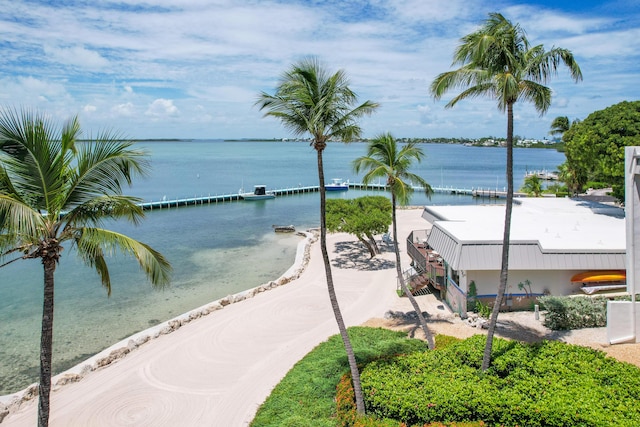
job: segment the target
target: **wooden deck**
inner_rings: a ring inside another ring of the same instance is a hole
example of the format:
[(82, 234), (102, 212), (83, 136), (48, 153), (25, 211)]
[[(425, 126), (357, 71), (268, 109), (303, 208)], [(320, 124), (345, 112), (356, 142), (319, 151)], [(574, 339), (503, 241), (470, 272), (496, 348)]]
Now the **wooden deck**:
[(444, 262), (437, 252), (432, 249), (425, 243), (426, 238), (414, 240), (413, 232), (407, 240), (407, 250), (413, 261), (413, 265), (418, 274), (411, 278), (411, 283), (414, 293), (419, 292), (426, 287), (443, 292), (445, 288), (445, 271)]

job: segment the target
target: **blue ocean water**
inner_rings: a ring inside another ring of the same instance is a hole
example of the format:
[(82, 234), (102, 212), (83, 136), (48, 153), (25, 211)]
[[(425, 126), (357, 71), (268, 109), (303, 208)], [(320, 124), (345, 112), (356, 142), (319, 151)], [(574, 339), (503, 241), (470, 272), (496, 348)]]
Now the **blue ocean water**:
[[(167, 256), (174, 267), (172, 286), (163, 290), (153, 290), (133, 261), (115, 255), (110, 264), (113, 292), (109, 299), (96, 274), (82, 265), (71, 248), (64, 253), (56, 274), (56, 306), (54, 328), (54, 372), (61, 372), (127, 336), (221, 297), (268, 282), (280, 276), (293, 262), (299, 237), (275, 234), (271, 225), (294, 224), (298, 230), (319, 225), (319, 195), (312, 193), (256, 202), (231, 202), (151, 211), (139, 227), (118, 223), (108, 225), (150, 245)], [(149, 177), (137, 180), (127, 192), (148, 201), (237, 193), (241, 186), (250, 190), (255, 184), (266, 184), (270, 189), (318, 185), (316, 154), (307, 142), (201, 141), (151, 141), (137, 144), (150, 153), (152, 172)], [(37, 380), (40, 325), (42, 304), (42, 266), (36, 261), (19, 261), (0, 269), (0, 395), (18, 391)], [(426, 159), (412, 170), (437, 187), (505, 189), (506, 184), (504, 168), (506, 151), (502, 148), (483, 148), (444, 144), (423, 144)], [(352, 171), (351, 162), (366, 153), (366, 143), (330, 143), (323, 155), (326, 181), (336, 177), (358, 182), (362, 179)], [(514, 172), (516, 188), (521, 187), (526, 170), (554, 169), (564, 161), (564, 155), (553, 150), (514, 149)], [(415, 192), (412, 205), (439, 204), (457, 205), (483, 202), (469, 196), (437, 194), (430, 198)], [(367, 194), (386, 194), (351, 190), (345, 193), (331, 194), (327, 197), (357, 197)]]

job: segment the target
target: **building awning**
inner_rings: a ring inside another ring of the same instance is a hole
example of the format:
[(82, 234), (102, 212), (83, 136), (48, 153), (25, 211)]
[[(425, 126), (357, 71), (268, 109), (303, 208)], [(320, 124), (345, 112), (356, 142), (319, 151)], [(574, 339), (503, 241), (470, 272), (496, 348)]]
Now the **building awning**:
[(571, 282), (591, 283), (602, 282), (618, 282), (626, 280), (626, 270), (602, 270), (600, 271), (591, 271), (580, 273), (575, 275), (571, 278)]

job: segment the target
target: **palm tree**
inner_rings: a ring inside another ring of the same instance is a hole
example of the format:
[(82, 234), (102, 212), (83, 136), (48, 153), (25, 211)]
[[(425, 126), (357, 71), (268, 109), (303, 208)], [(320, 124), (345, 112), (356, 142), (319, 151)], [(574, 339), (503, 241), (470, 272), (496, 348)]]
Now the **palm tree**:
[(487, 340), (481, 369), (486, 371), (491, 361), (491, 351), (498, 314), (507, 286), (510, 231), (513, 197), (513, 106), (519, 100), (532, 102), (538, 112), (544, 115), (551, 103), (551, 89), (545, 85), (550, 78), (557, 73), (557, 69), (561, 63), (568, 67), (571, 77), (576, 81), (582, 80), (582, 73), (570, 50), (555, 47), (546, 52), (542, 45), (531, 46), (523, 29), (517, 24), (513, 24), (498, 13), (491, 13), (480, 29), (463, 37), (454, 54), (453, 65), (461, 65), (458, 69), (438, 75), (432, 83), (430, 89), (432, 96), (438, 101), (448, 90), (460, 88), (464, 89), (445, 106), (452, 107), (462, 100), (482, 96), (486, 96), (497, 101), (499, 110), (507, 113), (507, 152), (506, 171), (508, 184), (504, 228), (500, 282), (489, 325)]
[(351, 372), (356, 400), (357, 412), (363, 415), (365, 411), (358, 368), (353, 350), (340, 309), (334, 287), (330, 262), (326, 244), (326, 225), (325, 210), (326, 204), (324, 171), (323, 166), (323, 153), (329, 140), (333, 138), (348, 142), (360, 136), (361, 130), (357, 120), (373, 112), (379, 104), (367, 101), (353, 108), (357, 101), (357, 96), (348, 86), (349, 82), (344, 71), (340, 70), (331, 75), (317, 58), (310, 57), (302, 60), (292, 66), (281, 78), (273, 96), (262, 91), (256, 104), (261, 110), (266, 109), (265, 116), (277, 117), (287, 129), (299, 136), (309, 133), (312, 138), (311, 144), (316, 151), (320, 198), (320, 240), (329, 296), (339, 331), (345, 347)]
[(122, 194), (122, 183), (131, 184), (133, 174), (144, 173), (148, 166), (142, 152), (131, 149), (132, 143), (119, 140), (109, 133), (102, 134), (94, 141), (75, 145), (80, 133), (79, 123), (76, 117), (65, 124), (59, 134), (51, 121), (39, 113), (5, 110), (0, 113), (0, 260), (5, 261), (0, 268), (20, 259), (40, 259), (44, 269), (44, 297), (41, 333), (38, 426), (48, 426), (51, 383), (54, 300), (54, 273), (66, 246), (75, 247), (80, 258), (97, 272), (109, 296), (111, 292), (111, 282), (106, 258), (117, 249), (135, 257), (153, 285), (162, 286), (168, 283), (171, 266), (162, 255), (146, 245), (119, 233), (100, 228), (104, 220), (123, 218), (137, 224), (143, 217), (142, 208), (138, 205), (139, 199)]
[(530, 195), (534, 195), (535, 197), (539, 197), (543, 191), (542, 186), (542, 180), (537, 174), (533, 174), (526, 177), (524, 181), (524, 185), (520, 190)]
[(562, 137), (565, 132), (569, 130), (570, 126), (570, 122), (568, 116), (559, 116), (554, 119), (551, 124), (549, 134), (553, 136), (558, 136)]
[(580, 175), (569, 163), (565, 161), (564, 163), (558, 166), (558, 179), (566, 184), (567, 190), (572, 196), (580, 193), (581, 189), (581, 182), (586, 181), (586, 178)]
[(385, 178), (392, 197), (392, 226), (398, 279), (404, 293), (410, 301), (417, 315), (430, 349), (434, 349), (434, 340), (417, 302), (405, 282), (402, 271), (398, 244), (396, 210), (397, 203), (403, 206), (407, 205), (414, 190), (412, 184), (420, 185), (428, 196), (433, 193), (432, 187), (422, 178), (408, 171), (414, 160), (420, 162), (424, 155), (421, 149), (417, 147), (415, 142), (410, 142), (399, 149), (395, 139), (389, 132), (376, 137), (369, 143), (367, 155), (353, 160), (354, 170), (358, 173), (362, 170), (367, 170), (362, 183), (367, 184), (378, 178)]

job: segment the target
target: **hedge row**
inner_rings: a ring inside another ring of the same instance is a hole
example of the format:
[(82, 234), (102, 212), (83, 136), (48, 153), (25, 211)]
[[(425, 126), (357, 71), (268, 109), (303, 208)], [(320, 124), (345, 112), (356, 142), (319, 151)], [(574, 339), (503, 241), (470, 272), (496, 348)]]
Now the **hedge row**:
[[(640, 426), (640, 368), (609, 358), (599, 351), (557, 342), (526, 344), (499, 339), (494, 339), (492, 367), (483, 374), (480, 369), (486, 336), (475, 336), (464, 341), (452, 344), (444, 349), (411, 354), (393, 359), (373, 362), (362, 369), (361, 379), (368, 413), (381, 420), (390, 419), (402, 421), (408, 426), (422, 426), (434, 422), (454, 423), (483, 421), (489, 425), (514, 426)], [(385, 426), (401, 426), (402, 424), (379, 424)]]
[[(542, 309), (547, 311), (543, 324), (547, 327), (553, 330), (565, 330), (586, 328), (601, 327), (606, 326), (607, 310), (607, 302), (610, 298), (604, 296), (598, 297), (594, 297), (580, 296), (576, 297), (558, 296), (544, 296), (538, 298)], [(613, 300), (630, 300), (630, 297), (617, 297)]]

